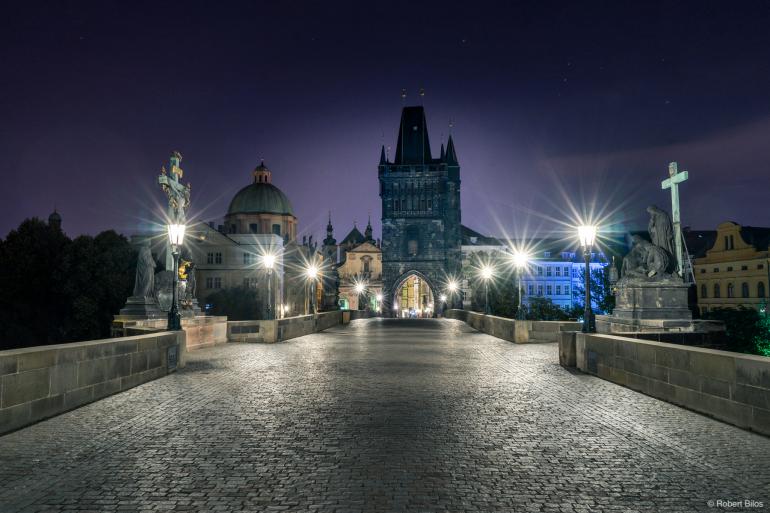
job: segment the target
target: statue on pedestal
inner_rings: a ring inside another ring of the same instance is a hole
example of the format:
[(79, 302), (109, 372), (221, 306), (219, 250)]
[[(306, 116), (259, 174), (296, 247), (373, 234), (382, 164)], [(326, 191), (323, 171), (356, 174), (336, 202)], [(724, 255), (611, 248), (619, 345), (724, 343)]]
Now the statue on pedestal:
[(650, 214), (650, 219), (648, 225), (648, 232), (652, 243), (637, 235), (631, 236), (632, 247), (629, 253), (624, 257), (621, 272), (621, 282), (623, 283), (634, 280), (639, 281), (657, 281), (670, 280), (679, 277), (672, 273), (676, 263), (673, 253), (674, 249), (674, 238), (671, 220), (667, 213), (655, 206), (651, 206), (646, 209)]

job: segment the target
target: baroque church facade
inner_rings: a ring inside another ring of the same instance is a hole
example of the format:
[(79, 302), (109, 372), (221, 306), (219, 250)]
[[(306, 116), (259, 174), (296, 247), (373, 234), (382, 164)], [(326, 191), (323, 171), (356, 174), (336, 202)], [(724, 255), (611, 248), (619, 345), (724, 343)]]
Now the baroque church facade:
[(378, 172), (382, 213), (382, 245), (383, 313), (399, 316), (406, 308), (421, 313), (430, 313), (436, 308), (439, 295), (444, 291), (449, 280), (459, 278), (462, 264), (461, 241), (460, 168), (453, 140), (450, 134), (446, 147), (442, 143), (439, 158), (434, 158), (431, 151), (424, 108), (420, 106), (407, 106), (402, 111), (395, 156), (390, 162), (382, 146)]

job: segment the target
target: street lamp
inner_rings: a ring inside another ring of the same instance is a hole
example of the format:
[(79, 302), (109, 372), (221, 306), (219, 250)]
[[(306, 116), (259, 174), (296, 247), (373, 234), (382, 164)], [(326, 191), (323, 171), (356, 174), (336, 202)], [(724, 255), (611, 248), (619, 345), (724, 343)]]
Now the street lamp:
[(582, 332), (587, 333), (591, 333), (595, 332), (595, 327), (591, 305), (590, 284), (590, 264), (592, 247), (594, 243), (597, 231), (596, 226), (588, 225), (582, 225), (578, 227), (578, 237), (583, 250), (585, 266), (585, 281), (584, 285), (585, 289), (585, 306)]
[(306, 274), (310, 282), (310, 288), (309, 311), (312, 315), (316, 313), (315, 308), (316, 284), (318, 273), (318, 267), (314, 264), (310, 264), (306, 270)]
[(518, 284), (518, 307), (516, 317), (517, 320), (524, 320), (524, 313), (522, 307), (522, 297), (523, 293), (521, 277), (528, 263), (528, 255), (521, 251), (516, 251), (513, 255), (513, 262), (516, 269)]
[(183, 244), (186, 227), (184, 224), (168, 224), (168, 236), (173, 258), (172, 300), (171, 306), (168, 316), (168, 330), (181, 330), (181, 316), (179, 312), (178, 298), (179, 248)]
[(357, 282), (354, 287), (356, 292), (358, 296), (358, 310), (361, 310), (362, 302), (362, 295), (365, 291), (366, 289), (366, 285), (362, 282)]
[(480, 273), (485, 285), (485, 306), (484, 313), (488, 315), (491, 312), (489, 304), (489, 282), (492, 278), (494, 273), (493, 268), (489, 265), (484, 265), (482, 268)]
[(376, 309), (379, 313), (381, 310), (381, 305), (384, 297), (382, 293), (377, 293), (376, 296), (376, 303), (377, 301), (376, 307)]
[(451, 304), (452, 302), (452, 306), (454, 309), (454, 297), (455, 291), (456, 293), (459, 288), (458, 282), (453, 279), (450, 279), (447, 284), (447, 289), (450, 302)]
[(273, 317), (273, 300), (274, 300), (272, 292), (272, 274), (273, 270), (276, 260), (276, 256), (270, 253), (266, 253), (261, 257), (263, 265), (267, 272), (268, 278), (268, 291), (267, 314), (267, 319), (272, 321)]

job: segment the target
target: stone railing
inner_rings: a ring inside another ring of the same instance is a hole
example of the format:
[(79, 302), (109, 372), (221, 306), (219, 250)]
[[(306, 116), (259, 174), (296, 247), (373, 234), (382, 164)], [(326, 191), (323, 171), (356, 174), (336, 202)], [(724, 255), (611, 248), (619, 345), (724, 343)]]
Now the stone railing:
[(582, 325), (578, 322), (570, 321), (541, 321), (523, 320), (523, 321), (483, 314), (466, 310), (452, 309), (447, 311), (443, 314), (447, 318), (462, 320), (475, 329), (484, 333), (509, 341), (519, 343), (554, 342), (558, 342), (560, 332), (580, 330)]
[(342, 311), (332, 311), (310, 315), (298, 316), (275, 320), (227, 321), (227, 340), (231, 342), (263, 342), (270, 343), (282, 341), (321, 331), (345, 322)]
[[(186, 332), (186, 350), (191, 351), (228, 342), (228, 328), (226, 316), (202, 316), (181, 318), (182, 329)], [(124, 320), (114, 320), (112, 326), (112, 336), (126, 336), (143, 333), (165, 331), (168, 324), (167, 318), (160, 319)]]
[(0, 351), (0, 433), (4, 433), (130, 388), (165, 375), (183, 365), (184, 331), (151, 333), (142, 335)]
[(770, 435), (770, 358), (731, 352), (600, 334), (563, 333), (560, 342), (560, 354), (563, 366), (572, 363), (580, 370), (660, 399), (709, 415), (737, 426)]

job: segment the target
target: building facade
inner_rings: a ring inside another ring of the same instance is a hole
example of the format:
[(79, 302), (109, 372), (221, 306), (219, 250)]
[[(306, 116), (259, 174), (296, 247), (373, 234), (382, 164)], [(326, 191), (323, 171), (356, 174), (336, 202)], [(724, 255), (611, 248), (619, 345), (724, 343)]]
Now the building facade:
[(759, 309), (767, 300), (768, 288), (770, 284), (770, 254), (767, 249), (770, 238), (770, 228), (745, 227), (733, 222), (726, 222), (718, 225), (715, 242), (703, 257), (694, 259), (693, 265), (698, 297), (698, 308), (703, 316), (713, 309), (745, 307)]
[(459, 276), (462, 262), (461, 247), (460, 168), (453, 140), (449, 137), (446, 150), (442, 144), (439, 158), (432, 157), (424, 109), (420, 106), (404, 107), (402, 112), (395, 157), (391, 162), (382, 147), (378, 171), (382, 212), (382, 263), (384, 311), (392, 315), (398, 312), (403, 286), (409, 281), (419, 280), (427, 292), (416, 299), (415, 310), (424, 311), (435, 302), (435, 298), (451, 276)]

